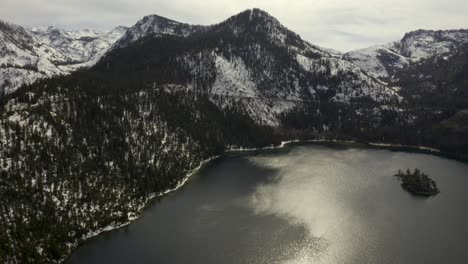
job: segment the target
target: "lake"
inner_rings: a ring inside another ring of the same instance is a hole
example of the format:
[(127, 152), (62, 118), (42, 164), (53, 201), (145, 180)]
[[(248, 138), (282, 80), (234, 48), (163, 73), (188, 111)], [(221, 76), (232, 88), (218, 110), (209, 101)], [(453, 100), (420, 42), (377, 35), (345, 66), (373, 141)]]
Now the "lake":
[[(428, 154), (402, 152), (351, 146), (343, 144), (308, 145), (288, 146), (284, 149), (226, 156), (215, 161), (199, 171), (185, 186), (173, 193), (149, 203), (141, 218), (124, 228), (105, 233), (86, 242), (73, 253), (67, 263), (71, 264), (114, 263), (204, 263), (360, 263), (468, 263), (468, 164)], [(398, 169), (419, 168), (437, 182), (441, 194), (428, 198), (415, 197), (401, 188), (397, 178), (393, 176)]]

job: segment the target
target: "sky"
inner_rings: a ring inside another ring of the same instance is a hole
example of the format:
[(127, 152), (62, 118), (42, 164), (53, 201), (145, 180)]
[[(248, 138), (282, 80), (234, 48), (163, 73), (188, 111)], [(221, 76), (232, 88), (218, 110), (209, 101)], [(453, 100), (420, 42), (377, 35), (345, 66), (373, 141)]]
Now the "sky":
[(300, 0), (0, 0), (0, 19), (25, 26), (46, 26), (51, 25), (68, 29), (86, 28), (107, 30), (119, 25), (130, 26), (146, 15), (155, 14), (182, 22), (206, 25), (218, 23), (246, 9), (257, 7), (266, 11), (276, 18), (284, 25), (311, 43), (343, 52), (399, 40), (407, 32), (419, 29), (468, 29), (468, 0), (462, 0)]

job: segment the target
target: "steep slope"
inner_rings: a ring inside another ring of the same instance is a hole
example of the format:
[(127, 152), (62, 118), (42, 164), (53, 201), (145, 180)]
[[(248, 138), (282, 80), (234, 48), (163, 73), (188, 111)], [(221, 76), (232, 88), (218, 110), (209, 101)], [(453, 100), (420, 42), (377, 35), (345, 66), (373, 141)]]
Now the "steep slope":
[(43, 45), (51, 47), (63, 54), (66, 55), (68, 60), (57, 65), (60, 66), (65, 65), (76, 69), (80, 67), (88, 67), (94, 65), (101, 56), (119, 39), (123, 36), (127, 29), (126, 27), (119, 26), (110, 31), (83, 30), (67, 31), (53, 27), (41, 28), (32, 28), (30, 31), (35, 38)]
[(88, 67), (96, 63), (99, 58), (104, 54), (113, 43), (123, 35), (126, 29), (122, 27), (115, 28), (114, 30), (108, 32), (88, 31), (90, 30), (67, 31), (51, 27), (45, 28), (37, 28), (27, 29), (20, 26), (0, 21), (0, 94), (9, 93), (14, 91), (23, 84), (29, 84), (38, 79), (59, 75), (68, 74), (82, 67)]
[(149, 36), (159, 37), (168, 35), (173, 36), (186, 37), (196, 32), (203, 31), (209, 27), (181, 23), (156, 15), (150, 15), (144, 17), (133, 26), (119, 39), (115, 45), (115, 47), (123, 47), (132, 43), (136, 41), (141, 38)]
[(468, 30), (453, 30), (441, 31), (419, 30), (406, 34), (402, 40), (389, 44), (346, 53), (343, 57), (352, 61), (368, 72), (393, 86), (401, 87), (399, 94), (403, 96), (413, 110), (415, 120), (426, 127), (433, 127), (425, 133), (438, 135), (452, 147), (464, 144), (467, 133), (464, 122), (468, 105)]
[(346, 53), (343, 57), (352, 61), (374, 76), (392, 85), (401, 87), (400, 94), (412, 103), (432, 107), (443, 107), (449, 105), (459, 108), (466, 108), (467, 93), (466, 84), (468, 80), (467, 69), (468, 61), (466, 56), (468, 49), (468, 30), (453, 30), (441, 31), (419, 30), (406, 34), (402, 40), (389, 44)]
[[(405, 34), (402, 40), (387, 44), (349, 52), (344, 55), (345, 58), (353, 62), (374, 76), (381, 79), (392, 82), (398, 81), (400, 72), (413, 68), (417, 68), (421, 64), (428, 60), (432, 62), (439, 60), (447, 60), (457, 55), (460, 51), (468, 42), (468, 30), (453, 30), (441, 31), (419, 30)], [(425, 78), (424, 74), (412, 76), (418, 78)]]
[(163, 83), (175, 83), (210, 94), (212, 101), (219, 106), (242, 105), (258, 123), (279, 126), (279, 114), (298, 106), (305, 101), (324, 100), (347, 103), (357, 98), (368, 98), (383, 105), (400, 100), (395, 90), (367, 74), (354, 64), (344, 59), (338, 54), (311, 44), (301, 39), (298, 35), (284, 27), (274, 18), (265, 12), (257, 9), (251, 9), (234, 16), (219, 24), (208, 26), (192, 26), (155, 16), (148, 16), (129, 29), (124, 37), (118, 41), (107, 56), (94, 69), (101, 72), (128, 72)]
[(235, 111), (221, 111), (204, 96), (195, 94), (182, 87), (173, 85), (153, 86), (130, 81), (123, 84), (97, 78), (84, 73), (77, 73), (70, 76), (40, 81), (22, 91), (5, 97), (0, 107), (0, 236), (0, 263), (58, 263), (81, 241), (104, 230), (116, 227), (135, 218), (148, 199), (178, 186), (190, 172), (204, 160), (222, 153), (226, 146), (239, 147), (256, 147), (279, 143), (269, 128), (256, 126), (247, 116)]

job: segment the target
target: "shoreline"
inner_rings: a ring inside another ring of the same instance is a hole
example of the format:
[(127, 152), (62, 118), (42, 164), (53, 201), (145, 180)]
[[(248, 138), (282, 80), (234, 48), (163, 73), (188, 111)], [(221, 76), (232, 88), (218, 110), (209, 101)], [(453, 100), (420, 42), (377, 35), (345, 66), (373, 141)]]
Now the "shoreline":
[(202, 161), (198, 166), (193, 169), (178, 183), (176, 187), (157, 193), (153, 193), (149, 195), (147, 199), (140, 205), (133, 216), (129, 217), (128, 221), (118, 225), (109, 225), (105, 227), (89, 233), (85, 235), (85, 236), (81, 242), (69, 243), (67, 245), (70, 251), (67, 254), (59, 263), (65, 263), (79, 246), (94, 237), (96, 237), (104, 233), (119, 229), (129, 225), (135, 221), (141, 216), (143, 211), (147, 206), (150, 201), (155, 198), (163, 196), (176, 191), (185, 185), (188, 180), (195, 174), (204, 166), (212, 161), (221, 157), (223, 155), (217, 155)]
[(433, 148), (423, 146), (405, 145), (397, 144), (379, 143), (368, 142), (369, 145), (379, 147), (387, 147), (406, 148), (422, 150), (431, 152), (436, 153), (443, 153), (441, 150)]
[(69, 246), (70, 252), (61, 261), (62, 263), (68, 260), (74, 251), (82, 244), (88, 240), (101, 234), (122, 228), (130, 224), (139, 218), (144, 210), (152, 199), (163, 196), (176, 191), (185, 185), (190, 178), (200, 170), (204, 166), (212, 161), (230, 153), (238, 153), (268, 150), (281, 149), (291, 144), (298, 143), (355, 143), (366, 144), (373, 147), (390, 149), (388, 148), (405, 148), (426, 151), (435, 154), (443, 154), (443, 152), (437, 149), (423, 146), (415, 146), (396, 144), (369, 142), (360, 142), (352, 140), (336, 140), (315, 139), (311, 140), (296, 140), (282, 141), (280, 145), (274, 146), (275, 145), (259, 148), (229, 148), (225, 150), (224, 154), (214, 156), (202, 161), (197, 167), (192, 170), (178, 183), (176, 187), (157, 193), (150, 194), (148, 198), (139, 206), (135, 215), (129, 217), (128, 221), (119, 225), (110, 225), (93, 232), (88, 233), (80, 243), (74, 243)]
[(236, 153), (256, 151), (263, 150), (267, 150), (280, 149), (288, 145), (296, 143), (350, 143), (365, 144), (373, 147), (384, 148), (404, 148), (418, 150), (427, 151), (431, 153), (435, 153), (440, 154), (445, 153), (440, 150), (433, 148), (422, 146), (407, 145), (397, 144), (381, 143), (377, 142), (361, 142), (353, 140), (337, 140), (315, 139), (310, 140), (296, 140), (282, 141), (280, 145), (276, 146), (271, 146), (259, 148), (235, 148), (227, 149), (225, 153)]

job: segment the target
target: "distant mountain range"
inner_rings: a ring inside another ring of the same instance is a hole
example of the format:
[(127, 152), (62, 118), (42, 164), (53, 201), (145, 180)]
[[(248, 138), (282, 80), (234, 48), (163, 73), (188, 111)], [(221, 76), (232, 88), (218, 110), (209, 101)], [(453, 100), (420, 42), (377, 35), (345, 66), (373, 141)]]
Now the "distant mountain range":
[(31, 84), (37, 79), (61, 75), (66, 75), (80, 68), (87, 67), (94, 65), (116, 40), (118, 40), (126, 31), (126, 27), (117, 27), (111, 31), (105, 32), (90, 30), (82, 30), (68, 31), (52, 27), (38, 28), (27, 28), (1, 21), (0, 22), (0, 93), (9, 93), (15, 90), (23, 84)]
[(399, 72), (421, 63), (426, 60), (432, 60), (432, 62), (439, 60), (444, 60), (446, 61), (455, 56), (468, 44), (468, 30), (450, 30), (444, 31), (419, 30), (405, 34), (402, 40), (387, 44), (349, 52), (345, 54), (345, 58), (349, 59), (374, 76), (389, 81), (398, 81), (398, 76)]
[(402, 40), (385, 45), (345, 53), (344, 58), (352, 61), (373, 76), (393, 86), (401, 87), (400, 95), (411, 101), (431, 101), (431, 105), (439, 105), (454, 104), (461, 108), (465, 108), (467, 95), (466, 88), (468, 82), (467, 67), (468, 43), (468, 30), (451, 30), (441, 31), (419, 30), (405, 34)]
[(421, 30), (409, 33), (400, 41), (344, 54), (308, 43), (263, 10), (250, 9), (211, 26), (189, 25), (155, 15), (146, 16), (130, 28), (119, 27), (109, 32), (81, 31), (66, 31), (54, 28), (28, 29), (4, 22), (0, 23), (0, 86), (5, 94), (0, 97), (0, 236), (5, 243), (0, 243), (0, 263), (60, 263), (80, 242), (101, 231), (114, 228), (135, 218), (148, 199), (180, 184), (185, 176), (205, 159), (222, 154), (228, 149), (276, 146), (283, 140), (306, 139), (352, 140), (433, 147), (461, 158), (468, 155), (468, 35), (466, 30), (438, 31)]

